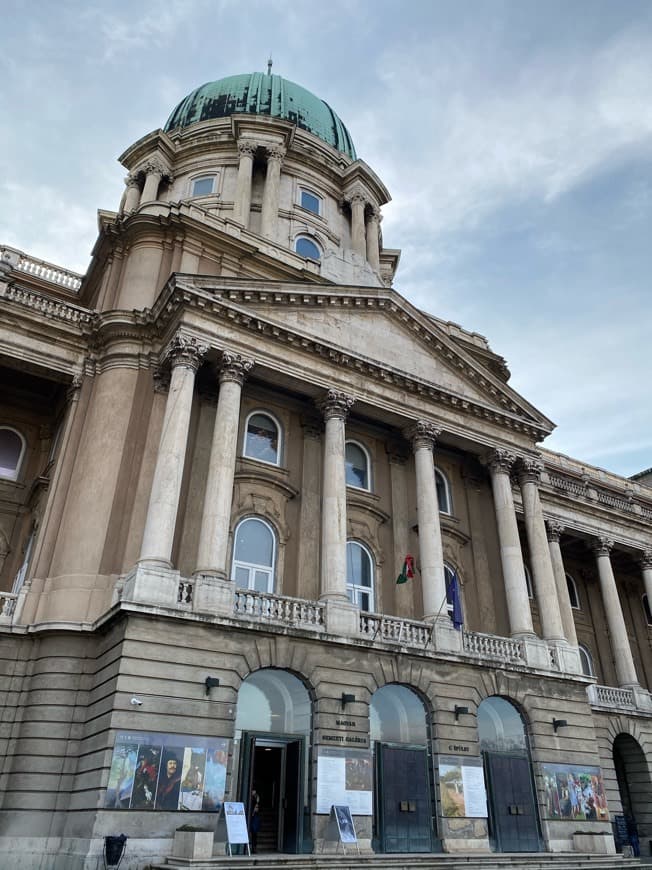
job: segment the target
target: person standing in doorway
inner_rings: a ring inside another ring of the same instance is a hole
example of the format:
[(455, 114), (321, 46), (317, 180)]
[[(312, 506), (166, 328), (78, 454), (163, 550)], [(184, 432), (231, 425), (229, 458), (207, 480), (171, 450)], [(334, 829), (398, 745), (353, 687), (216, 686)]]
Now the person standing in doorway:
[(257, 853), (257, 840), (260, 829), (261, 822), (260, 815), (260, 798), (255, 786), (251, 793), (249, 812), (249, 826), (251, 842), (251, 849), (252, 853)]

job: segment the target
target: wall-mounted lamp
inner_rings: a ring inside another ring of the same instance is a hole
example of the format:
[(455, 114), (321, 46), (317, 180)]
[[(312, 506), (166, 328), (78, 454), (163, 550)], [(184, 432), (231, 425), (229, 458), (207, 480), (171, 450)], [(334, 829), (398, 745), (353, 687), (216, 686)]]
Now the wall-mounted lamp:
[(458, 721), (460, 715), (465, 715), (469, 713), (469, 709), (467, 706), (463, 706), (455, 705), (454, 710), (455, 716), (455, 720)]
[(564, 719), (557, 719), (553, 718), (552, 722), (553, 726), (553, 730), (556, 735), (559, 728), (568, 727), (568, 722)]
[(355, 695), (347, 693), (342, 693), (341, 698), (341, 704), (343, 711), (347, 703), (352, 703), (356, 701)]
[(207, 676), (205, 680), (206, 695), (208, 696), (210, 694), (210, 690), (213, 688), (219, 687), (220, 683), (219, 678)]

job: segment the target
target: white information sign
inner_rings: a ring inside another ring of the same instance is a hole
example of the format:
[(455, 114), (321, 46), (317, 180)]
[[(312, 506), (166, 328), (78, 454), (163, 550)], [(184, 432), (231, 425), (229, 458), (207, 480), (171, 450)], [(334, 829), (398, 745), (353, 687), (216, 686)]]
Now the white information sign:
[(482, 818), (488, 817), (486, 793), (483, 770), (481, 766), (468, 766), (464, 765), (462, 768), (462, 776), (466, 814), (467, 817)]
[(249, 840), (246, 815), (244, 804), (240, 802), (225, 802), (223, 804), (229, 844), (248, 844)]
[(439, 769), (440, 789), (443, 815), (447, 817), (486, 818), (488, 814), (486, 793), (483, 769), (480, 760), (474, 761), (468, 758), (452, 757), (441, 756), (439, 760)]
[(373, 815), (372, 766), (371, 753), (364, 751), (327, 749), (319, 752), (317, 766), (317, 813), (330, 814), (332, 805), (348, 806), (352, 815)]

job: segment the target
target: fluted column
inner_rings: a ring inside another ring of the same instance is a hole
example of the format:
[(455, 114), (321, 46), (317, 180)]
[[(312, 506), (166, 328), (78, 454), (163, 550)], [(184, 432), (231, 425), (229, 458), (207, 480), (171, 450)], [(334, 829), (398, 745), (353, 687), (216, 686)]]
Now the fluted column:
[(177, 513), (183, 473), (194, 386), (195, 374), (208, 348), (195, 339), (177, 335), (171, 343), (167, 355), (171, 365), (171, 378), (149, 502), (139, 562), (170, 567)]
[(488, 464), (490, 469), (503, 575), (511, 635), (517, 637), (534, 636), (525, 572), (514, 506), (510, 476), (510, 470), (516, 459), (515, 455), (502, 449), (496, 449), (488, 458)]
[(140, 202), (143, 204), (157, 200), (160, 183), (163, 176), (167, 174), (164, 166), (156, 160), (150, 160), (141, 168), (145, 173), (145, 182)]
[(640, 561), (645, 591), (647, 595), (648, 605), (652, 609), (652, 549), (644, 551)]
[(555, 641), (565, 640), (555, 578), (552, 564), (539, 492), (540, 477), (543, 470), (543, 464), (538, 458), (526, 457), (519, 462), (519, 481), (521, 489), (525, 524), (530, 556), (530, 565), (532, 570), (542, 629), (544, 639)]
[(246, 140), (238, 141), (239, 161), (234, 208), (234, 220), (240, 223), (247, 229), (249, 222), (251, 199), (254, 155), (257, 147), (256, 143)]
[(329, 390), (326, 397), (319, 403), (325, 422), (322, 499), (321, 536), (322, 545), (321, 558), (321, 583), (320, 600), (346, 601), (346, 489), (345, 466), (345, 422), (354, 399), (339, 391)]
[(556, 583), (558, 600), (564, 636), (571, 646), (577, 646), (577, 634), (569, 595), (565, 569), (560, 544), (560, 537), (564, 530), (563, 525), (557, 521), (552, 519), (545, 520), (550, 556)]
[(241, 395), (244, 380), (253, 365), (252, 361), (230, 352), (224, 352), (219, 370), (219, 380), (220, 386), (211, 449), (198, 548), (198, 560), (195, 574), (209, 575), (227, 579), (227, 555), (236, 458)]
[(626, 627), (610, 558), (610, 553), (613, 546), (613, 541), (602, 537), (594, 541), (592, 547), (596, 557), (599, 579), (615, 664), (617, 681), (620, 687), (630, 687), (639, 685)]
[(267, 168), (263, 196), (261, 216), (261, 234), (266, 238), (274, 240), (278, 217), (281, 168), (283, 159), (286, 153), (285, 149), (281, 147), (268, 147), (267, 152)]
[(352, 216), (352, 248), (354, 252), (364, 259), (366, 258), (365, 213), (366, 200), (362, 194), (356, 193), (351, 196), (350, 200)]
[(367, 221), (366, 232), (366, 252), (367, 260), (374, 272), (378, 273), (380, 269), (379, 223), (380, 218), (379, 209), (374, 206), (369, 213)]
[(440, 432), (434, 425), (425, 421), (420, 421), (406, 430), (405, 435), (411, 441), (414, 454), (416, 481), (418, 527), (419, 527), (419, 557), (424, 611), (423, 618), (430, 621), (443, 616), (448, 620), (446, 605), (446, 590), (443, 553), (433, 453), (435, 442)]
[(124, 213), (130, 213), (137, 209), (140, 201), (140, 187), (138, 177), (135, 173), (130, 173), (125, 180), (126, 181), (127, 191), (124, 206)]

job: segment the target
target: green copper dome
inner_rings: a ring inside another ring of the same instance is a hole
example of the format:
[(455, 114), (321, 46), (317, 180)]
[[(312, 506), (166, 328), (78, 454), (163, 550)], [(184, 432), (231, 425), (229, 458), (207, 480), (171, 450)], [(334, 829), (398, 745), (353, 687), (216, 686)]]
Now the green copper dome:
[(168, 131), (202, 121), (226, 117), (238, 113), (261, 114), (285, 119), (312, 133), (336, 149), (356, 160), (355, 148), (349, 133), (341, 120), (328, 104), (300, 86), (277, 75), (258, 73), (232, 76), (204, 84), (196, 89), (180, 102), (169, 117), (164, 129)]

